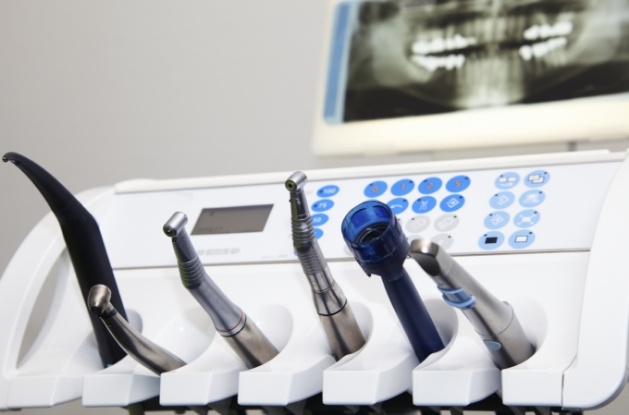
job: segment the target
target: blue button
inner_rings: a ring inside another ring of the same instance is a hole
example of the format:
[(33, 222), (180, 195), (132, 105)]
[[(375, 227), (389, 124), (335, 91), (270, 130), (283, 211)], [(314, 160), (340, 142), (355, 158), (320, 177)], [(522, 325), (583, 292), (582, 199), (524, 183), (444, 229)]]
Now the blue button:
[(315, 228), (314, 230), (314, 234), (316, 239), (320, 239), (323, 236), (324, 232), (323, 230), (319, 228)]
[(317, 201), (312, 204), (312, 210), (315, 212), (322, 212), (326, 211), (330, 209), (334, 206), (334, 202), (331, 200), (327, 199), (324, 199)]
[(520, 205), (530, 208), (535, 207), (542, 203), (545, 199), (545, 195), (543, 191), (539, 190), (529, 190), (520, 196), (519, 201)]
[(471, 181), (468, 176), (460, 175), (452, 178), (447, 182), (446, 187), (447, 190), (454, 193), (463, 191), (469, 187)]
[(412, 210), (416, 213), (423, 214), (428, 212), (432, 210), (436, 206), (437, 202), (435, 198), (431, 196), (425, 196), (421, 197), (414, 202), (412, 206)]
[(510, 189), (514, 187), (519, 183), (520, 179), (519, 173), (511, 172), (505, 172), (496, 178), (495, 182), (495, 186), (500, 189)]
[(509, 241), (510, 246), (515, 249), (523, 249), (529, 247), (535, 240), (535, 235), (532, 231), (528, 230), (521, 230), (517, 231), (510, 236)]
[(409, 203), (406, 199), (402, 198), (395, 198), (387, 203), (393, 213), (397, 215), (405, 211), (408, 207)]
[(537, 188), (545, 185), (549, 181), (550, 177), (549, 172), (542, 170), (537, 170), (530, 173), (526, 176), (525, 183), (527, 187)]
[(514, 216), (514, 224), (520, 228), (524, 228), (532, 226), (538, 223), (540, 219), (540, 215), (538, 211), (532, 209), (528, 209), (523, 211)]
[(503, 191), (493, 195), (490, 199), (489, 203), (492, 208), (497, 209), (505, 209), (511, 205), (515, 200), (515, 195), (511, 192), (507, 191)]
[(413, 180), (409, 179), (403, 179), (393, 184), (391, 189), (391, 193), (396, 196), (401, 196), (405, 195), (409, 193), (413, 190), (415, 185)]
[(503, 244), (504, 240), (504, 236), (501, 232), (495, 231), (490, 231), (480, 237), (478, 243), (480, 247), (485, 250), (492, 250), (497, 248)]
[(498, 211), (490, 213), (485, 219), (484, 223), (487, 228), (492, 229), (498, 229), (508, 224), (510, 218), (509, 214), (503, 211)]
[(311, 216), (312, 222), (315, 227), (324, 225), (324, 224), (328, 222), (329, 218), (328, 215), (322, 213), (318, 213)]
[(339, 192), (339, 187), (335, 185), (327, 185), (320, 188), (317, 192), (318, 196), (323, 198), (327, 197), (331, 197), (335, 195)]
[(381, 195), (387, 190), (388, 186), (384, 181), (376, 181), (367, 185), (364, 191), (365, 196), (372, 198), (377, 197)]
[(418, 189), (420, 193), (425, 194), (431, 194), (437, 191), (441, 188), (442, 184), (442, 180), (437, 177), (431, 177), (424, 180), (419, 184)]
[(440, 202), (440, 208), (445, 212), (453, 212), (459, 210), (463, 206), (465, 202), (465, 198), (460, 195), (449, 195)]

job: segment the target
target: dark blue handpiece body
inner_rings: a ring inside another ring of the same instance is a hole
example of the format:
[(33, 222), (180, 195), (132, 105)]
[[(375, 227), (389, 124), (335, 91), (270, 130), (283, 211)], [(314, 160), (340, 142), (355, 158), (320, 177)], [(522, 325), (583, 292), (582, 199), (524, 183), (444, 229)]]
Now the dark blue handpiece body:
[[(85, 303), (88, 297), (91, 287), (98, 284), (103, 284), (111, 288), (111, 302), (122, 316), (126, 319), (126, 314), (100, 230), (95, 219), (79, 201), (56, 179), (42, 167), (21, 154), (10, 152), (3, 155), (3, 161), (13, 163), (32, 181), (46, 201), (59, 222), (65, 242)], [(94, 314), (88, 311), (96, 338), (100, 357), (104, 367), (110, 366), (127, 355)]]
[(359, 264), (368, 275), (375, 274), (381, 276), (387, 294), (416, 355), (421, 362), (429, 355), (445, 347), (430, 316), (415, 286), (404, 268), (404, 263), (409, 253), (409, 244), (395, 216), (386, 204), (374, 200), (364, 202), (355, 207), (347, 214), (342, 223), (342, 234), (350, 250)]

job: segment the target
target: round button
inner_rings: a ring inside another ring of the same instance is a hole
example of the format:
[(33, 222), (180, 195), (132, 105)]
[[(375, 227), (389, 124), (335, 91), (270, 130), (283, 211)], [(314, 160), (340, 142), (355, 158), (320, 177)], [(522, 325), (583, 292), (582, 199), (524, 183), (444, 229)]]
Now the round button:
[(459, 220), (458, 216), (451, 214), (446, 214), (441, 216), (435, 221), (434, 226), (438, 231), (443, 232), (449, 231), (455, 228), (459, 224)]
[(538, 223), (540, 219), (540, 215), (538, 211), (531, 209), (527, 209), (517, 214), (514, 218), (514, 224), (519, 227), (522, 228), (533, 226)]
[(315, 228), (314, 230), (314, 234), (316, 239), (320, 239), (323, 236), (324, 232), (323, 230), (319, 228)]
[(377, 197), (381, 195), (387, 190), (388, 186), (384, 181), (376, 181), (367, 185), (364, 191), (365, 196), (372, 198)]
[(535, 240), (535, 235), (532, 231), (528, 230), (521, 230), (517, 231), (510, 236), (509, 241), (510, 246), (515, 249), (523, 249), (529, 247)]
[(402, 198), (395, 198), (387, 203), (393, 213), (397, 215), (405, 211), (408, 207), (409, 203), (406, 199)]
[(446, 250), (450, 248), (452, 245), (454, 241), (451, 235), (445, 234), (438, 234), (431, 239), (432, 242), (439, 245), (442, 248)]
[(447, 182), (446, 187), (447, 190), (454, 193), (459, 192), (466, 190), (469, 186), (471, 181), (468, 176), (463, 175), (459, 175), (452, 178)]
[(431, 194), (437, 191), (441, 188), (442, 184), (442, 180), (437, 177), (432, 177), (425, 179), (420, 183), (418, 187), (418, 191), (423, 194)]
[(461, 195), (450, 195), (443, 199), (440, 204), (440, 208), (445, 212), (453, 212), (459, 210), (463, 206), (465, 202), (465, 198)]
[(490, 199), (489, 203), (492, 208), (497, 209), (505, 209), (511, 205), (515, 199), (515, 195), (511, 192), (507, 191), (503, 191), (493, 195)]
[(539, 190), (529, 190), (520, 196), (519, 201), (520, 205), (524, 207), (530, 208), (535, 207), (542, 203), (545, 199), (545, 195), (543, 191)]
[(509, 214), (503, 211), (497, 211), (491, 213), (485, 218), (484, 223), (485, 227), (492, 229), (498, 229), (504, 226), (508, 223), (510, 218)]
[(329, 197), (336, 195), (339, 191), (339, 187), (335, 185), (327, 185), (322, 187), (317, 191), (317, 195), (322, 198)]
[(414, 202), (412, 206), (412, 210), (416, 213), (422, 214), (430, 212), (436, 206), (437, 202), (435, 198), (431, 196), (423, 196), (418, 199)]
[(314, 202), (311, 207), (314, 212), (322, 212), (326, 211), (330, 209), (334, 206), (334, 202), (332, 200), (326, 199), (321, 199), (321, 200)]
[(510, 189), (514, 187), (519, 183), (520, 179), (519, 173), (511, 172), (505, 172), (496, 178), (495, 182), (495, 186), (500, 189)]
[(417, 215), (408, 220), (405, 227), (408, 232), (413, 233), (418, 233), (423, 231), (427, 229), (431, 222), (429, 217), (425, 215)]
[(537, 188), (545, 185), (549, 181), (550, 177), (549, 172), (542, 170), (537, 170), (530, 173), (526, 176), (525, 183), (527, 187)]
[(318, 213), (311, 216), (311, 221), (312, 219), (313, 226), (318, 227), (316, 226), (321, 226), (328, 222), (329, 218), (328, 215), (322, 213)]
[(501, 232), (495, 231), (490, 231), (480, 237), (478, 243), (480, 248), (486, 250), (493, 250), (501, 246), (504, 241), (504, 236)]
[(391, 189), (391, 193), (396, 196), (401, 196), (405, 195), (409, 193), (413, 190), (415, 185), (413, 180), (409, 179), (402, 179), (393, 184)]

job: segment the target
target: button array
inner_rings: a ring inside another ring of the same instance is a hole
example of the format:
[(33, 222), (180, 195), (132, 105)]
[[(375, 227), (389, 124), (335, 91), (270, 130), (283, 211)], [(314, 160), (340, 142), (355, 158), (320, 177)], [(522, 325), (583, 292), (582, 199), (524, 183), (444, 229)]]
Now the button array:
[[(535, 240), (535, 234), (530, 228), (534, 227), (541, 219), (542, 215), (536, 208), (544, 202), (546, 195), (540, 188), (548, 183), (551, 174), (544, 170), (536, 170), (529, 173), (522, 180), (517, 172), (504, 172), (496, 178), (494, 184), (499, 191), (490, 197), (488, 205), (495, 210), (487, 215), (484, 220), (484, 225), (489, 231), (479, 238), (478, 244), (481, 249), (488, 250), (498, 249), (507, 239), (510, 246), (515, 249), (523, 249), (532, 245)], [(507, 238), (498, 230), (511, 223), (518, 229)], [(514, 192), (521, 182), (526, 190), (518, 196)], [(518, 210), (512, 215), (505, 210), (512, 207)], [(514, 204), (517, 199), (518, 203)]]
[[(439, 233), (431, 239), (447, 249), (454, 241), (449, 233), (459, 225), (460, 217), (456, 214), (466, 203), (465, 191), (470, 187), (472, 181), (468, 175), (457, 175), (444, 181), (439, 177), (434, 176), (423, 179), (417, 183), (412, 178), (402, 178), (390, 184), (383, 180), (375, 180), (364, 187), (363, 194), (370, 199), (391, 197), (387, 203), (395, 215), (400, 215), (410, 210), (415, 214), (403, 224), (405, 231), (411, 234), (418, 234), (426, 231), (431, 227)], [(523, 249), (532, 245), (536, 238), (533, 228), (541, 220), (543, 215), (539, 208), (547, 198), (542, 188), (550, 179), (550, 174), (544, 170), (534, 170), (523, 176), (516, 172), (510, 171), (499, 174), (494, 181), (494, 185), (497, 190), (488, 200), (488, 204), (491, 209), (483, 219), (483, 224), (486, 231), (478, 240), (478, 246), (484, 250), (493, 250), (499, 248), (506, 242), (514, 249)], [(341, 191), (338, 185), (328, 184), (318, 189), (316, 193), (319, 198), (311, 206), (313, 223), (316, 237), (321, 238), (324, 233), (321, 227), (329, 221), (328, 211), (335, 206), (333, 198)], [(429, 216), (434, 212), (442, 213), (436, 218)], [(502, 234), (506, 229), (508, 236)]]

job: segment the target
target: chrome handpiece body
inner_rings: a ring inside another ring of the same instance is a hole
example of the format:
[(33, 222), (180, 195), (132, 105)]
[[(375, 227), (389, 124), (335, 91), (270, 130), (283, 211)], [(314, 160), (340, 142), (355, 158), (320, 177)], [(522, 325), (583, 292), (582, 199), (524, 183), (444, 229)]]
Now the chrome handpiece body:
[(247, 318), (246, 314), (226, 296), (205, 271), (203, 266), (185, 229), (187, 221), (186, 215), (177, 211), (166, 223), (163, 228), (165, 234), (171, 238), (174, 250), (177, 257), (181, 281), (208, 314), (212, 320), (217, 331), (249, 368), (256, 367), (269, 361), (278, 354), (277, 348), (271, 343), (254, 322)]
[(307, 177), (303, 172), (297, 171), (290, 175), (284, 185), (290, 193), (292, 238), (295, 251), (304, 272), (311, 286), (314, 304), (327, 337), (333, 355), (337, 360), (348, 354), (356, 352), (365, 344), (365, 339), (358, 325), (353, 312), (341, 288), (335, 281), (315, 237), (314, 228), (303, 189), (307, 181)]
[(507, 303), (501, 301), (492, 294), (475, 279), (442, 248), (435, 243), (425, 240), (415, 240), (411, 242), (410, 255), (437, 284), (438, 288), (442, 293), (445, 301), (450, 305), (461, 310), (485, 343), (497, 367), (502, 369), (514, 366), (523, 362), (533, 355), (534, 350), (516, 316), (512, 307)]
[(146, 338), (129, 324), (111, 303), (111, 291), (106, 285), (95, 285), (90, 289), (87, 301), (88, 307), (94, 314), (100, 318), (113, 337), (124, 350), (137, 361), (150, 370), (158, 375), (178, 368), (184, 366), (185, 362), (165, 349)]
[[(95, 219), (90, 213), (61, 183), (43, 168), (28, 158), (17, 153), (10, 152), (3, 155), (3, 161), (15, 164), (33, 183), (47, 202), (58, 221), (84, 300), (87, 301), (88, 294), (92, 286), (99, 284), (107, 285), (111, 291), (111, 301), (121, 315), (126, 319), (126, 314), (104, 243), (99, 227)], [(124, 352), (109, 334), (95, 315), (88, 313), (94, 331), (101, 360), (104, 367), (110, 366), (120, 360), (125, 356)]]
[(352, 209), (343, 220), (342, 227), (343, 236), (350, 250), (359, 264), (368, 275), (375, 274), (381, 276), (387, 294), (416, 355), (421, 362), (429, 355), (445, 347), (430, 316), (417, 290), (404, 267), (404, 263), (408, 256), (408, 242), (394, 214), (386, 204), (372, 200), (360, 204)]

